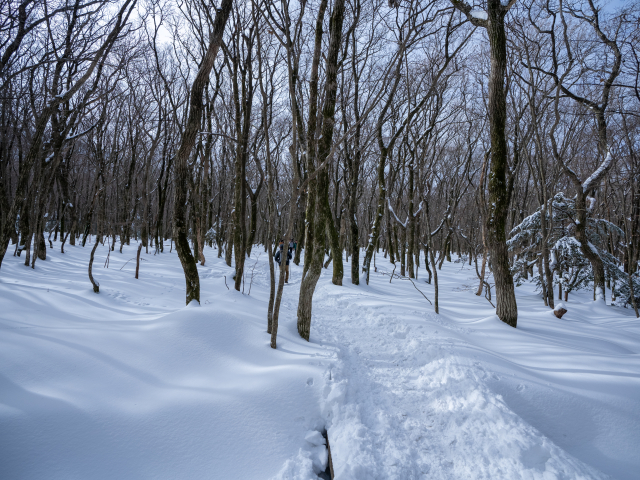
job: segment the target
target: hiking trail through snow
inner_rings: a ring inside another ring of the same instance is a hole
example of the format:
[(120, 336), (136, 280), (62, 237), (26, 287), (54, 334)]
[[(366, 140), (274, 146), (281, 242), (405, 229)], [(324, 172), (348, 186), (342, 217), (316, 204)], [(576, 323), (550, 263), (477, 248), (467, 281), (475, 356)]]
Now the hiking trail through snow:
[(606, 478), (605, 476), (569, 456), (508, 409), (500, 397), (492, 393), (482, 381), (488, 374), (478, 362), (472, 363), (456, 355), (456, 349), (471, 347), (458, 334), (474, 332), (472, 328), (459, 327), (433, 312), (425, 301), (424, 309), (416, 309), (417, 292), (411, 292), (397, 279), (401, 292), (391, 296), (379, 290), (393, 285), (336, 287), (327, 283), (318, 286), (313, 308), (312, 340), (336, 348), (337, 358), (326, 376), (324, 414), (327, 421), (336, 479), (363, 479), (558, 478)]

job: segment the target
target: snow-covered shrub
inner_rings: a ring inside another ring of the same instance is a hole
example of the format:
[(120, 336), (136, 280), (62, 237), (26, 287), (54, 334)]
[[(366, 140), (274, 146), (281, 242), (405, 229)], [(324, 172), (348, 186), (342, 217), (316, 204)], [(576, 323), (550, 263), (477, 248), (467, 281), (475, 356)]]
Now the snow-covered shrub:
[[(576, 221), (575, 199), (566, 197), (563, 193), (558, 193), (550, 201), (546, 212), (547, 234), (547, 247), (550, 255), (549, 266), (553, 273), (553, 286), (562, 285), (565, 292), (587, 287), (593, 280), (593, 273), (591, 265), (582, 250), (580, 243), (574, 236)], [(512, 267), (514, 279), (519, 286), (527, 277), (526, 270), (537, 261), (543, 246), (543, 240), (541, 223), (542, 215), (542, 206), (527, 217), (510, 232), (511, 237), (507, 243), (510, 250), (517, 253), (518, 257)], [(628, 291), (628, 278), (621, 269), (618, 261), (607, 249), (606, 242), (610, 235), (624, 235), (621, 229), (607, 220), (588, 216), (586, 230), (587, 238), (593, 250), (599, 255), (603, 262), (607, 278), (613, 282), (616, 296), (624, 295), (624, 290)], [(532, 280), (537, 286), (541, 286), (540, 271), (535, 271)]]
[(213, 226), (206, 232), (205, 237), (205, 241), (210, 245), (215, 241), (216, 237), (216, 231)]
[(587, 287), (593, 279), (593, 272), (590, 263), (583, 253), (580, 244), (574, 236), (565, 236), (556, 241), (551, 251), (551, 257), (550, 268), (556, 272), (554, 279), (554, 286), (562, 285), (563, 291), (568, 292)]
[[(619, 283), (616, 283), (615, 293), (616, 295), (616, 299), (614, 303), (619, 306), (626, 307), (632, 306), (631, 293), (628, 274), (623, 274), (623, 279), (621, 278)], [(637, 306), (640, 308), (640, 271), (638, 271), (631, 275), (633, 283), (633, 290)]]

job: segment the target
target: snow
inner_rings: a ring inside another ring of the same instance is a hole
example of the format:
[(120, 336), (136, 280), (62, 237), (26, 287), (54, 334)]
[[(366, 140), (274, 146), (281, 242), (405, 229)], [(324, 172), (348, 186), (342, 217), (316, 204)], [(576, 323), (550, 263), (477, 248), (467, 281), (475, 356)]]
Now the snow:
[[(35, 270), (22, 266), (24, 259), (6, 255), (0, 276), (0, 478), (164, 478), (313, 479), (327, 466), (327, 452), (321, 431), (327, 429), (336, 479), (565, 479), (636, 478), (640, 465), (640, 326), (631, 311), (592, 301), (592, 290), (571, 293), (562, 320), (557, 319), (528, 283), (516, 289), (519, 307), (518, 329), (500, 323), (489, 302), (473, 294), (478, 282), (472, 265), (445, 262), (438, 274), (440, 281), (440, 316), (408, 281), (388, 278), (393, 266), (379, 255), (378, 272), (371, 272), (370, 285), (352, 286), (347, 271), (341, 288), (331, 283), (331, 269), (323, 270), (314, 298), (310, 343), (301, 340), (295, 331), (295, 317), (302, 266), (290, 265), (292, 279), (284, 291), (277, 350), (269, 349), (265, 315), (268, 296), (268, 260), (260, 247), (253, 247), (251, 264), (257, 260), (250, 296), (225, 288), (224, 277), (234, 274), (213, 249), (205, 248), (206, 264), (200, 267), (201, 306), (184, 307), (184, 278), (175, 252), (143, 256), (139, 280), (133, 279), (134, 261), (121, 268), (135, 253), (137, 245), (125, 246), (124, 253), (111, 252), (109, 269), (102, 268), (108, 247), (98, 247), (93, 272), (101, 284), (101, 294), (95, 295), (85, 274), (90, 248), (66, 246), (62, 255), (57, 241)], [(418, 278), (415, 286), (433, 300), (433, 286)]]
[(387, 199), (388, 201), (388, 207), (391, 213), (394, 217), (396, 221), (399, 224), (404, 228), (406, 228), (408, 223), (409, 218), (407, 216), (407, 220), (404, 222), (401, 221), (397, 216), (391, 204), (389, 199)]
[[(100, 295), (93, 294), (86, 274), (90, 248), (66, 246), (62, 255), (56, 242), (44, 261), (38, 263), (35, 271), (22, 265), (24, 259), (6, 255), (0, 275), (0, 456), (0, 478), (58, 479), (220, 478), (265, 479), (277, 473), (291, 453), (297, 451), (306, 432), (322, 426), (318, 405), (326, 348), (300, 339), (290, 325), (280, 326), (279, 350), (270, 349), (262, 301), (254, 297), (255, 285), (250, 296), (225, 288), (223, 274), (229, 279), (234, 270), (217, 260), (213, 251), (205, 250), (210, 266), (200, 267), (202, 307), (184, 306), (184, 280), (177, 254), (143, 255), (139, 281), (134, 280), (135, 262), (123, 263), (135, 256), (137, 245), (125, 246), (124, 253), (110, 252), (110, 268), (103, 269), (108, 247), (98, 247), (92, 273), (101, 282)], [(258, 271), (257, 280), (267, 283)]]
[(479, 9), (473, 9), (469, 12), (472, 17), (483, 20), (488, 20), (488, 15), (486, 11)]
[[(552, 249), (550, 252), (549, 269), (550, 271), (554, 271), (556, 268), (558, 263), (555, 249)], [(556, 242), (556, 249), (558, 245), (558, 242)], [(574, 239), (576, 238), (574, 237), (568, 237)], [(564, 240), (567, 237), (563, 237)]]
[(423, 202), (421, 200), (420, 202), (417, 210), (414, 214), (414, 217), (418, 217), (417, 216), (421, 211), (423, 206)]
[[(441, 316), (435, 315), (405, 281), (377, 282), (375, 275), (369, 288), (353, 287), (345, 282), (347, 294), (326, 283), (320, 287), (326, 300), (314, 303), (315, 307), (334, 313), (317, 326), (317, 337), (341, 344), (340, 360), (332, 370), (332, 387), (326, 401), (334, 468), (345, 478), (607, 478), (591, 466), (619, 478), (634, 478), (639, 464), (636, 453), (640, 444), (638, 396), (640, 392), (639, 329), (634, 318), (627, 315), (611, 316), (610, 307), (598, 311), (585, 297), (560, 321), (529, 291), (522, 301), (518, 330), (500, 323), (487, 302), (468, 291), (460, 292), (460, 286), (475, 280), (467, 268), (456, 278), (453, 264), (448, 276), (439, 271), (441, 292), (450, 292), (440, 299)], [(580, 320), (589, 313), (589, 321)], [(431, 287), (422, 288), (431, 294)]]
[(592, 175), (583, 182), (582, 187), (584, 192), (588, 192), (592, 186), (591, 184), (605, 171), (609, 168), (612, 162), (612, 156), (609, 148), (607, 148), (605, 159)]

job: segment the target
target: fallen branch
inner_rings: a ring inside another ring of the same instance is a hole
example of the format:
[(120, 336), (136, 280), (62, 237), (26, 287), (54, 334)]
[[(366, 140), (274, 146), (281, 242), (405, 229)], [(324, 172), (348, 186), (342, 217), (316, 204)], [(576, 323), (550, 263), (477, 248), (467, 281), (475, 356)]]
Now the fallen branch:
[(483, 282), (485, 286), (485, 297), (490, 304), (491, 304), (493, 308), (496, 308), (494, 304), (492, 303), (491, 298), (491, 286), (487, 281), (483, 280)]
[(433, 305), (432, 303), (421, 290), (419, 290), (411, 278), (407, 277), (405, 277), (409, 280), (410, 280), (415, 289), (419, 291), (428, 302), (432, 305)]
[[(130, 259), (126, 262), (125, 263), (119, 270), (123, 270), (121, 269), (125, 267), (123, 266), (125, 266), (131, 261), (136, 259), (136, 257), (134, 257)], [(143, 261), (147, 261), (146, 259), (142, 258), (139, 260)]]
[(390, 283), (393, 278), (397, 278), (401, 280), (409, 280), (417, 291), (432, 305), (434, 305), (433, 304), (420, 289), (419, 290), (411, 278), (399, 274), (395, 274), (395, 268), (396, 266), (394, 262), (394, 268), (393, 272), (390, 273), (386, 272), (377, 272), (383, 275), (388, 275), (392, 278), (390, 278)]

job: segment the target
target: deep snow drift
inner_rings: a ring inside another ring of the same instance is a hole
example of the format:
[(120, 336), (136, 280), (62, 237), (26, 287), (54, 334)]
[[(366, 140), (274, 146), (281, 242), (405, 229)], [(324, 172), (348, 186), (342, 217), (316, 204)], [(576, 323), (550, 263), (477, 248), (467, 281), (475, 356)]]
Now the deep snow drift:
[[(103, 268), (108, 247), (98, 247), (94, 269), (101, 293), (93, 294), (86, 272), (90, 248), (66, 246), (64, 256), (56, 243), (45, 262), (37, 261), (35, 272), (9, 253), (4, 259), (0, 275), (0, 478), (51, 479), (87, 478), (314, 479), (327, 458), (319, 431), (328, 428), (336, 479), (516, 479), (637, 478), (640, 464), (640, 325), (630, 311), (594, 303), (587, 292), (570, 295), (566, 316), (558, 320), (528, 285), (518, 287), (519, 321), (515, 330), (498, 321), (489, 302), (473, 294), (478, 281), (468, 264), (445, 262), (440, 277), (440, 316), (406, 279), (388, 280), (392, 265), (378, 255), (378, 273), (372, 273), (370, 285), (353, 286), (345, 276), (343, 288), (330, 284), (331, 266), (318, 282), (309, 344), (298, 337), (294, 322), (302, 267), (292, 266), (292, 282), (285, 287), (277, 351), (270, 349), (266, 326), (268, 263), (263, 249), (255, 246), (247, 265), (244, 296), (231, 287), (232, 269), (206, 248), (207, 263), (200, 269), (202, 305), (184, 307), (184, 279), (176, 253), (144, 254), (139, 280), (133, 279), (135, 244), (110, 254), (109, 268)], [(433, 287), (424, 283), (424, 268), (415, 285), (433, 301)]]

